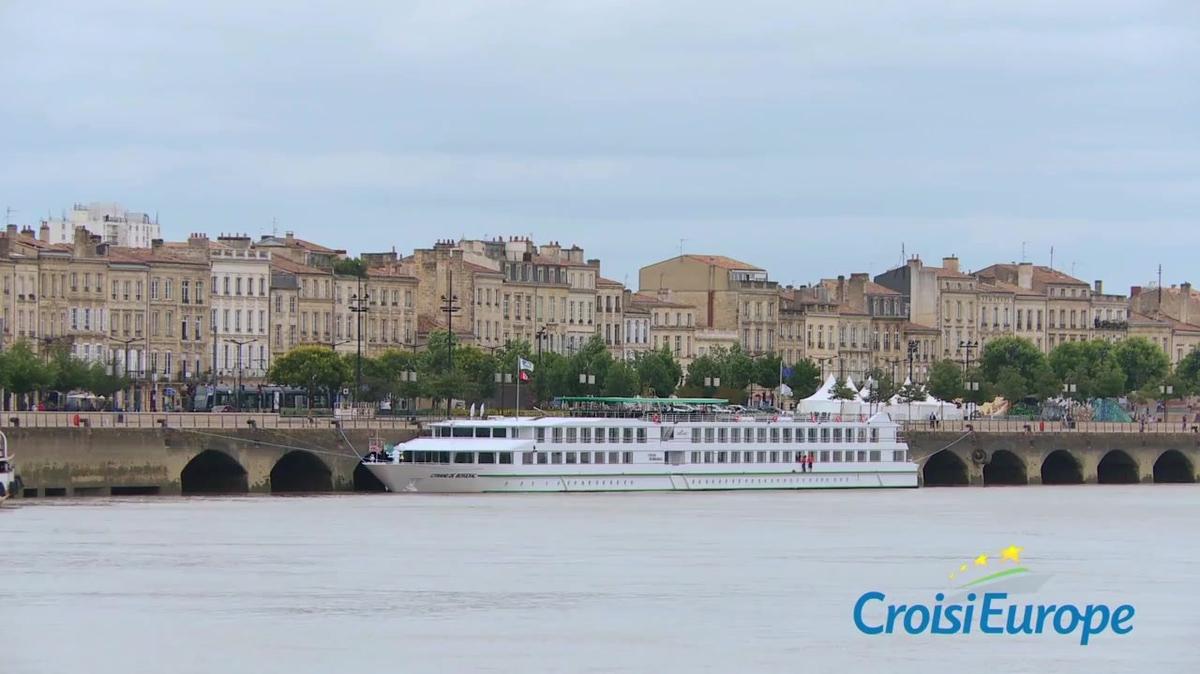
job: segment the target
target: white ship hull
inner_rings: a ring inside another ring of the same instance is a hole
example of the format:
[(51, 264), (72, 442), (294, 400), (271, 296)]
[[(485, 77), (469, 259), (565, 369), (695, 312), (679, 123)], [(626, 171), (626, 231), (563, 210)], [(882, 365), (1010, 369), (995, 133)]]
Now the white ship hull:
[[(766, 465), (757, 466), (755, 472), (734, 472), (714, 470), (687, 470), (689, 466), (592, 466), (592, 470), (564, 472), (560, 466), (420, 464), (398, 463), (367, 463), (367, 467), (390, 491), (417, 493), (477, 493), (675, 491), (835, 489), (842, 488), (913, 488), (919, 486), (915, 464), (815, 466), (813, 472), (801, 472), (793, 466), (774, 468)], [(628, 471), (612, 471), (616, 467), (628, 468)]]

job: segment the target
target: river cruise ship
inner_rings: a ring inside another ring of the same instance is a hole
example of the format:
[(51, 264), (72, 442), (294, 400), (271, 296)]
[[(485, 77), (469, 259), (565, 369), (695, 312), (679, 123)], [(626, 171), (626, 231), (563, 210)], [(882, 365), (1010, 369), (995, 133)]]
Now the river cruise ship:
[(718, 399), (667, 400), (631, 398), (570, 398), (566, 414), (455, 419), (428, 424), (420, 437), (367, 457), (364, 464), (390, 491), (446, 493), (799, 489), (917, 487), (917, 469), (895, 423), (885, 413), (867, 417), (795, 417), (780, 413), (747, 412), (723, 407)]

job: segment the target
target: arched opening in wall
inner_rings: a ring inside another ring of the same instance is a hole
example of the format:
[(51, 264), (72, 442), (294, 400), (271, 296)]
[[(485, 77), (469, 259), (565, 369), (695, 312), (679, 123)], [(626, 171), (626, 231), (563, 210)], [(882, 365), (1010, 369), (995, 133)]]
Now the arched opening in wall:
[(1076, 458), (1065, 450), (1055, 450), (1046, 457), (1042, 464), (1041, 471), (1042, 484), (1049, 485), (1083, 484), (1082, 467)]
[(998, 485), (1028, 485), (1027, 469), (1023, 460), (1012, 451), (1000, 449), (993, 452), (989, 462), (983, 466), (983, 478), (985, 486)]
[(184, 495), (201, 494), (243, 494), (248, 492), (247, 471), (234, 459), (224, 452), (209, 449), (202, 452), (189, 461), (180, 473), (181, 490)]
[(949, 450), (941, 450), (929, 458), (925, 464), (922, 472), (925, 486), (960, 486), (969, 484), (967, 466), (955, 453)]
[(354, 471), (353, 476), (354, 492), (386, 492), (386, 486), (363, 464), (359, 463)]
[(1191, 483), (1196, 481), (1196, 474), (1194, 465), (1183, 453), (1177, 450), (1167, 450), (1159, 456), (1153, 467), (1153, 479), (1155, 483)]
[(309, 451), (295, 450), (286, 454), (277, 461), (270, 473), (271, 493), (304, 493), (332, 491), (332, 474), (330, 468), (319, 458)]
[(1097, 481), (1101, 484), (1135, 484), (1139, 482), (1139, 471), (1137, 463), (1125, 452), (1121, 450), (1111, 450), (1101, 460), (1097, 469)]

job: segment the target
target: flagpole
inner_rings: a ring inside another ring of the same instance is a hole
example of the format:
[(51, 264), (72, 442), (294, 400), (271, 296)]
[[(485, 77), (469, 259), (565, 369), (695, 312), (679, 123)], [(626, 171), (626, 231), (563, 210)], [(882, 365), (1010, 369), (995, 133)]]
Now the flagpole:
[(517, 370), (516, 377), (517, 381), (516, 386), (516, 417), (519, 418), (520, 408), (521, 408), (520, 393), (520, 384), (522, 371), (520, 365), (520, 357), (518, 357), (517, 364)]

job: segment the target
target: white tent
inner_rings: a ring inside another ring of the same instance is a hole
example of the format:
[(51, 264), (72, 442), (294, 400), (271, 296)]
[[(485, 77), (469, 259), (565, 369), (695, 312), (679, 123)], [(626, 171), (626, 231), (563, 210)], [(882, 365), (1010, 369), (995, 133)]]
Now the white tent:
[(851, 400), (838, 400), (833, 398), (832, 390), (837, 384), (837, 378), (831, 374), (816, 392), (811, 396), (797, 403), (797, 409), (800, 414), (858, 415), (864, 413), (864, 404), (858, 399), (857, 394)]

